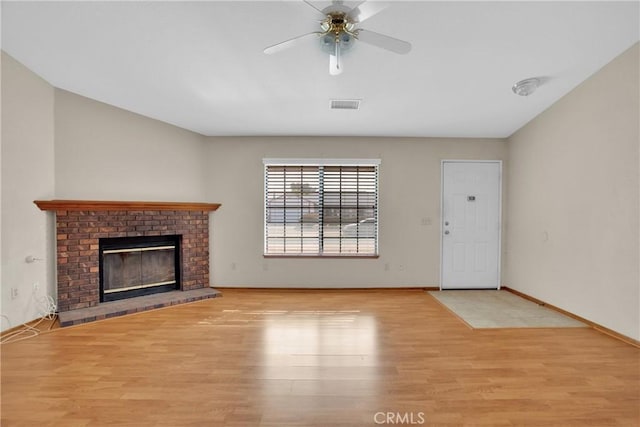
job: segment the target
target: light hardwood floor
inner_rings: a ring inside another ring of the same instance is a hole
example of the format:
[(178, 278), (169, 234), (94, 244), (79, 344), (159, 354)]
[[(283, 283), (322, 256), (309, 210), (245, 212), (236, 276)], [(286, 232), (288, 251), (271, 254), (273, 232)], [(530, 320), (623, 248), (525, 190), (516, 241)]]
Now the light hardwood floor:
[(640, 426), (640, 350), (589, 328), (471, 330), (429, 295), (419, 290), (379, 291), (289, 291), (223, 290), (224, 297), (54, 331), (2, 347), (2, 426), (98, 426), (119, 425), (142, 426), (334, 426), (405, 425), (453, 426), (466, 425), (499, 426)]

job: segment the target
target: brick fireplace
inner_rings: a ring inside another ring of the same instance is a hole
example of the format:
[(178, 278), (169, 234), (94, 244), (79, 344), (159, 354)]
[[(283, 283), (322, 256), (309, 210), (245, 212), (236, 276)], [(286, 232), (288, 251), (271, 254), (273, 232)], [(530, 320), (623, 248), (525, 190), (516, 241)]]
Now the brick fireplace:
[(180, 291), (188, 291), (209, 287), (209, 214), (218, 208), (220, 204), (200, 203), (76, 201), (63, 200), (34, 201), (40, 209), (55, 212), (56, 218), (58, 309), (60, 313), (94, 307), (100, 305), (99, 251), (100, 239), (142, 236), (179, 236), (181, 241), (180, 247), (181, 271)]

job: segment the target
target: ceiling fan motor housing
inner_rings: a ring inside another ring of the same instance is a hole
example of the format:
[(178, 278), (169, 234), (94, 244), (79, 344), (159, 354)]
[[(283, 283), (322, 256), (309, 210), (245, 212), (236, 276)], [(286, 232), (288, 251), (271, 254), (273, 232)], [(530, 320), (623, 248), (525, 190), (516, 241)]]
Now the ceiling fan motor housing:
[(354, 35), (352, 31), (355, 27), (355, 23), (349, 21), (348, 17), (344, 12), (338, 11), (328, 13), (326, 21), (325, 19), (321, 24), (321, 29), (326, 33), (321, 39), (321, 45), (324, 51), (328, 53), (334, 53), (336, 44), (340, 44), (340, 49), (344, 51), (349, 49), (353, 43)]

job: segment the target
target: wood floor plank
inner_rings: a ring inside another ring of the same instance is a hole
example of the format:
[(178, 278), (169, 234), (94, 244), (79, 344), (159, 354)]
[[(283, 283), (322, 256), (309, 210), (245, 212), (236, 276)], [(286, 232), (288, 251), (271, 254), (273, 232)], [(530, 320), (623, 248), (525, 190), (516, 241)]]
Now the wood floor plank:
[(423, 421), (422, 425), (445, 426), (640, 426), (640, 350), (589, 328), (471, 330), (425, 292), (414, 290), (226, 290), (224, 297), (57, 330), (26, 340), (4, 345), (1, 349), (1, 426), (93, 426), (116, 425), (155, 426), (279, 426), (375, 426), (390, 413), (398, 421)]

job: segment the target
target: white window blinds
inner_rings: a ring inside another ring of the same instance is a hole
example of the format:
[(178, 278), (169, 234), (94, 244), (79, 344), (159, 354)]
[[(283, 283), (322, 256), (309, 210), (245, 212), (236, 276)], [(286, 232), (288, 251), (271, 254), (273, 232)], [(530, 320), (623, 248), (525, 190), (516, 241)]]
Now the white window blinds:
[(370, 256), (378, 254), (378, 162), (373, 160), (370, 164), (347, 164), (340, 164), (336, 161), (314, 165), (304, 162), (287, 164), (282, 161), (273, 164), (265, 161), (265, 255), (348, 256)]

